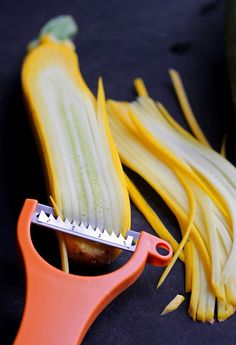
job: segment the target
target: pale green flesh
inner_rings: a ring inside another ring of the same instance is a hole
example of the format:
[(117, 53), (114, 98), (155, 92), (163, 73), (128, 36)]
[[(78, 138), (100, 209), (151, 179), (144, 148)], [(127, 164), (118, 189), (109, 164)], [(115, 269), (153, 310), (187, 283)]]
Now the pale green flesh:
[(104, 131), (98, 126), (96, 115), (96, 111), (89, 97), (75, 85), (59, 67), (53, 66), (46, 69), (40, 75), (38, 82), (38, 94), (37, 98), (40, 114), (40, 119), (47, 141), (56, 174), (57, 185), (59, 186), (60, 199), (63, 215), (71, 220), (81, 221), (92, 226), (97, 226), (102, 229), (105, 228), (109, 231), (113, 231), (117, 234), (124, 231), (122, 221), (126, 213), (122, 188), (115, 169)]

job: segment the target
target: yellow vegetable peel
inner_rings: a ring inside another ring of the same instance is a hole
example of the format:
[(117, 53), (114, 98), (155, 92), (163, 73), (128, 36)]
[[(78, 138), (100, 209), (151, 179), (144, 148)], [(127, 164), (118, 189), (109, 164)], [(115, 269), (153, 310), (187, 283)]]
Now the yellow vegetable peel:
[(169, 73), (174, 87), (181, 107), (184, 115), (191, 129), (195, 136), (199, 141), (205, 145), (210, 147), (210, 145), (206, 137), (199, 126), (193, 113), (190, 105), (186, 95), (182, 81), (179, 74), (176, 70), (170, 68)]
[(186, 231), (183, 236), (179, 246), (172, 259), (169, 265), (167, 266), (158, 282), (157, 287), (158, 288), (160, 287), (169, 273), (173, 266), (177, 260), (188, 239), (193, 226), (193, 224), (195, 213), (196, 206), (195, 203), (195, 199), (194, 195), (188, 185), (181, 176), (181, 175), (177, 173), (177, 175), (180, 181), (184, 187), (188, 196), (189, 200), (190, 210), (189, 219), (189, 223), (187, 227)]

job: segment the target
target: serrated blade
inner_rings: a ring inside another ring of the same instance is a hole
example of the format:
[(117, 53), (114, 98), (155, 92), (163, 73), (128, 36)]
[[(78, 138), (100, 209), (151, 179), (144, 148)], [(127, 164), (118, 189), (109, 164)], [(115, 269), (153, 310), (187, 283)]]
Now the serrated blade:
[(55, 216), (53, 208), (42, 204), (38, 204), (35, 212), (32, 217), (32, 223), (43, 226), (69, 234), (111, 246), (121, 249), (131, 251), (135, 251), (137, 242), (139, 237), (139, 233), (132, 230), (128, 231), (126, 238), (121, 235), (117, 236), (114, 232), (110, 233), (105, 229), (94, 228), (90, 225), (86, 226), (85, 224), (81, 223), (77, 223), (76, 221), (70, 222), (67, 218), (63, 220), (59, 217)]

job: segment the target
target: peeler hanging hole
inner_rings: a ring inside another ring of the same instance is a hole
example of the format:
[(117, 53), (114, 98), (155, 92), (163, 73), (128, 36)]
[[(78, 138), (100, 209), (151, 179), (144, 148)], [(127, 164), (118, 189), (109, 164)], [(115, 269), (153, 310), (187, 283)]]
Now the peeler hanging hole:
[(166, 246), (164, 243), (158, 243), (156, 247), (156, 250), (159, 255), (164, 256), (164, 257), (169, 255), (169, 248), (167, 247)]

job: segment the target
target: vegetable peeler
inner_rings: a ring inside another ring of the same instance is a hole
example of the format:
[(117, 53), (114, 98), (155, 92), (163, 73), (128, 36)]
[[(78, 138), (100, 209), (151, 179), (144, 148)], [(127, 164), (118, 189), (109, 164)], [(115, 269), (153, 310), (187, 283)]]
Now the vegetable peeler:
[[(123, 238), (112, 235), (98, 229), (93, 229), (83, 224), (71, 223), (67, 220), (56, 218), (51, 207), (39, 204), (37, 200), (26, 199), (19, 218), (17, 228), (18, 241), (22, 252), (26, 274), (26, 302), (22, 320), (14, 345), (77, 345), (81, 343), (90, 326), (99, 314), (113, 299), (138, 279), (147, 263), (157, 266), (165, 266), (170, 262), (172, 255), (172, 248), (168, 243), (157, 237), (144, 232), (138, 233), (134, 231), (129, 231), (127, 237)], [(116, 271), (100, 276), (80, 276), (66, 273), (52, 266), (39, 255), (32, 243), (30, 231), (31, 223), (37, 224), (96, 241), (134, 252), (128, 262)], [(162, 255), (156, 250), (161, 247), (169, 253)]]

